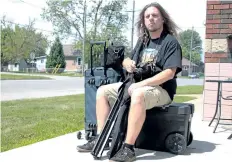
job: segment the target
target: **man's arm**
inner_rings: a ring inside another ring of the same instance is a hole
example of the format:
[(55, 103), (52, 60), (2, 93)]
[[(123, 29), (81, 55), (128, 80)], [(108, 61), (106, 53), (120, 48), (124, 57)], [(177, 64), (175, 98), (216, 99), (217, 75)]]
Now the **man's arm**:
[(139, 83), (140, 84), (142, 85), (140, 86), (153, 86), (160, 85), (167, 81), (171, 79), (175, 76), (176, 70), (176, 68), (172, 68), (168, 69), (165, 69), (165, 70), (150, 78), (144, 80)]

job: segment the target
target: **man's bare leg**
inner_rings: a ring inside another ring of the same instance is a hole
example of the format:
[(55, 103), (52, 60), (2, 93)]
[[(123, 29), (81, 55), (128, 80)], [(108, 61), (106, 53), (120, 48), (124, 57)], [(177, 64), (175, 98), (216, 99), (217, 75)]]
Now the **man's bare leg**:
[(96, 98), (96, 109), (97, 125), (97, 134), (100, 134), (101, 130), (102, 130), (106, 120), (110, 112), (110, 106), (109, 104), (106, 96), (104, 96), (104, 91), (103, 86), (98, 92)]
[[(107, 91), (110, 87), (106, 85), (101, 87), (97, 90), (96, 101), (96, 107), (97, 125), (97, 134), (100, 134), (107, 119), (108, 115), (110, 111), (110, 106), (108, 101), (108, 97), (105, 96), (105, 91)], [(86, 143), (87, 144), (79, 145), (77, 146), (77, 150), (80, 152), (91, 152), (94, 146), (95, 146), (96, 138), (93, 139), (95, 140), (91, 140)]]
[(127, 133), (125, 143), (130, 145), (134, 145), (137, 138), (142, 128), (143, 124), (145, 120), (146, 114), (144, 98), (144, 94), (143, 90), (139, 89), (137, 89), (132, 93), (131, 100), (131, 106), (128, 117), (128, 122)]

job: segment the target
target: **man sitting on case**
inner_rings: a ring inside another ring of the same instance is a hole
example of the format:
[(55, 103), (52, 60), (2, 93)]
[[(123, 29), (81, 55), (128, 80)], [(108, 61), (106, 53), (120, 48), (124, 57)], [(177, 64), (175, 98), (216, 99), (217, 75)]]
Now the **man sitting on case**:
[[(175, 37), (177, 35), (176, 30), (177, 27), (165, 10), (164, 10), (162, 6), (157, 3), (151, 3), (143, 8), (139, 16), (137, 27), (139, 34), (139, 40), (143, 40), (144, 44), (139, 53), (138, 59), (128, 58), (124, 59), (123, 66), (128, 73), (132, 73), (138, 64), (153, 61), (155, 66), (159, 67), (163, 71), (154, 76), (133, 84), (129, 87), (128, 91), (131, 97), (131, 103), (128, 118), (128, 124), (125, 141), (123, 146), (115, 156), (110, 160), (119, 161), (131, 161), (135, 160), (134, 145), (144, 123), (146, 116), (146, 110), (171, 103), (176, 92), (177, 85), (176, 80), (176, 76), (182, 69), (182, 51), (180, 45)], [(97, 129), (98, 135), (104, 127), (104, 124), (110, 112), (110, 107), (112, 107), (117, 98), (118, 89), (122, 83), (120, 82), (101, 86), (97, 91), (96, 102)], [(93, 148), (97, 138), (96, 138), (81, 146), (77, 146), (77, 150), (81, 152), (91, 152), (92, 148)], [(134, 49), (137, 50), (138, 43)]]

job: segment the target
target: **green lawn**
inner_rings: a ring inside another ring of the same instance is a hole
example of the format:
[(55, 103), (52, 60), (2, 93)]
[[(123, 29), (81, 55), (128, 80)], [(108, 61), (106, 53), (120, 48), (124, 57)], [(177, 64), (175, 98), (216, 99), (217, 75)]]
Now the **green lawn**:
[[(1, 102), (2, 114), (2, 143), (1, 147), (2, 151), (5, 151), (30, 144), (47, 139), (84, 129), (84, 95), (72, 95), (68, 96), (58, 97), (53, 97), (42, 99), (30, 99), (11, 101)], [(174, 100), (176, 102), (184, 102), (195, 99), (194, 97), (182, 96), (176, 96)]]
[(199, 85), (192, 85), (188, 86), (178, 86), (177, 90), (177, 94), (202, 94), (203, 92), (203, 86)]
[(174, 98), (174, 102), (181, 103), (186, 102), (191, 100), (198, 99), (196, 97), (188, 96), (175, 96)]
[(82, 77), (84, 76), (80, 73), (62, 73), (58, 74), (47, 74), (50, 75), (63, 76), (76, 77)]
[(52, 79), (48, 77), (39, 76), (27, 75), (20, 75), (6, 74), (1, 74), (1, 80), (31, 80), (46, 79)]
[(77, 77), (82, 77), (84, 76), (80, 73), (73, 72), (69, 72), (57, 73), (56, 74), (41, 72), (33, 72), (29, 73), (25, 72), (19, 72), (21, 71), (17, 72), (10, 72), (13, 73), (22, 74), (26, 74), (30, 75), (31, 73), (31, 75), (36, 74), (40, 75), (39, 74), (43, 75), (54, 76), (62, 76)]
[(26, 145), (47, 139), (59, 136), (67, 133), (76, 131), (84, 128), (84, 95), (71, 95), (73, 96), (58, 97), (54, 97), (43, 99), (36, 99), (12, 101), (1, 102), (2, 124), (2, 134), (1, 147), (2, 151), (4, 151)]
[(54, 74), (50, 73), (33, 73), (35, 74), (39, 74), (53, 76), (63, 76), (76, 77), (82, 77), (84, 76), (80, 73), (68, 72), (64, 72), (62, 73), (58, 73)]

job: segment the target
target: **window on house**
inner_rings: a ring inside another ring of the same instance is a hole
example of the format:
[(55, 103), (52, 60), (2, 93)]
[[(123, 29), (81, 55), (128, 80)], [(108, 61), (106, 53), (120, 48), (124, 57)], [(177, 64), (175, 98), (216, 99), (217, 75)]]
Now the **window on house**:
[(41, 63), (44, 63), (44, 59), (41, 59)]
[(81, 65), (81, 58), (78, 58), (78, 65)]

